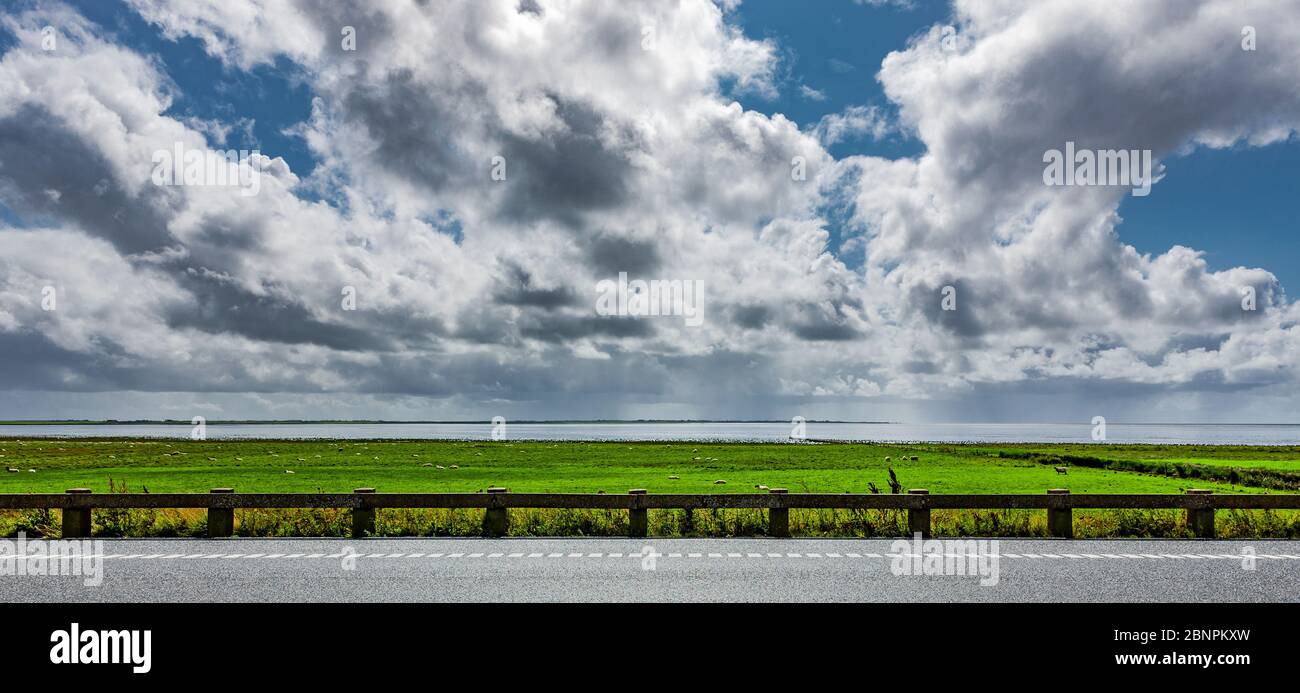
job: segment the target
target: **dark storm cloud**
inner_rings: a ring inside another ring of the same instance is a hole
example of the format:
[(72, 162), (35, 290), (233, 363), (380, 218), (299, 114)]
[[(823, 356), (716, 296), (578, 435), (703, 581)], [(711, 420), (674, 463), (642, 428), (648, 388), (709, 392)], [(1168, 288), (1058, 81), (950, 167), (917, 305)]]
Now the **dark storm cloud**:
[(366, 329), (351, 326), (322, 322), (300, 303), (284, 296), (284, 292), (268, 285), (265, 295), (254, 294), (219, 277), (196, 271), (178, 272), (174, 278), (192, 294), (194, 305), (181, 308), (173, 308), (165, 315), (168, 325), (174, 328), (190, 328), (213, 334), (234, 333), (256, 340), (293, 344), (300, 343), (315, 344), (345, 351), (386, 350), (393, 346), (386, 337)]
[(475, 175), (483, 183), (489, 180), (489, 161), (474, 161), (459, 142), (455, 133), (466, 130), (477, 130), (481, 121), (486, 118), (485, 94), (482, 85), (467, 82), (456, 89), (444, 88), (435, 93), (426, 85), (419, 83), (410, 69), (389, 72), (378, 84), (361, 82), (341, 97), (342, 108), (348, 120), (361, 125), (376, 145), (374, 156), (383, 165), (414, 184), (433, 191), (443, 190), (456, 180)]
[(6, 354), (0, 361), (0, 380), (10, 390), (61, 390), (79, 392), (124, 391), (171, 392), (180, 390), (192, 392), (230, 391), (235, 392), (298, 392), (319, 390), (319, 386), (310, 383), (301, 371), (288, 368), (279, 369), (270, 380), (261, 372), (255, 377), (249, 370), (243, 359), (234, 358), (218, 363), (175, 364), (162, 362), (145, 362), (128, 354), (124, 347), (104, 338), (97, 339), (97, 352), (87, 353), (64, 349), (43, 335), (30, 332), (8, 333), (0, 332), (0, 353)]
[(771, 310), (765, 306), (760, 305), (735, 306), (731, 310), (732, 321), (739, 326), (749, 329), (761, 329), (771, 320), (772, 314)]
[(806, 341), (848, 341), (862, 338), (862, 334), (851, 327), (843, 324), (825, 323), (816, 323), (812, 324), (798, 324), (793, 327), (794, 334), (799, 338)]
[(570, 287), (563, 286), (544, 288), (534, 287), (531, 273), (517, 264), (509, 263), (506, 268), (505, 277), (500, 280), (501, 285), (494, 293), (494, 300), (499, 304), (527, 307), (539, 307), (548, 310), (575, 305), (578, 299)]
[(480, 310), (474, 310), (458, 317), (456, 329), (449, 335), (456, 339), (479, 345), (498, 345), (504, 347), (518, 346), (521, 340), (513, 325), (506, 320), (503, 314)]
[[(406, 315), (378, 316), (372, 313), (351, 313), (347, 316), (363, 325), (336, 324), (320, 320), (300, 301), (272, 288), (267, 295), (252, 294), (219, 276), (240, 266), (246, 253), (258, 252), (267, 233), (263, 216), (216, 213), (209, 216), (191, 238), (184, 258), (160, 260), (151, 266), (168, 274), (193, 296), (171, 307), (163, 318), (174, 328), (192, 328), (212, 334), (233, 333), (259, 340), (293, 344), (315, 344), (348, 351), (393, 349), (395, 340), (426, 344), (430, 335), (446, 332), (439, 321), (414, 319)], [(39, 107), (23, 106), (16, 115), (0, 120), (0, 200), (20, 213), (38, 218), (44, 215), (71, 222), (113, 244), (123, 255), (181, 246), (165, 227), (168, 190), (148, 184), (134, 197), (119, 187), (105, 159)], [(62, 252), (75, 253), (76, 248), (62, 248)]]
[[(360, 83), (341, 96), (342, 109), (348, 121), (360, 125), (375, 144), (374, 161), (418, 187), (436, 193), (470, 187), (500, 186), (497, 213), (512, 223), (554, 220), (575, 228), (582, 226), (584, 212), (615, 208), (627, 199), (631, 172), (630, 151), (602, 140), (602, 130), (618, 126), (587, 104), (550, 94), (559, 124), (554, 130), (526, 137), (500, 128), (484, 84), (463, 79), (454, 86), (431, 86), (420, 81), (408, 68), (386, 74), (378, 84)], [(491, 142), (505, 162), (505, 181), (492, 180), (493, 162), (473, 156), (463, 142), (479, 136)]]
[(658, 250), (654, 242), (601, 233), (593, 236), (587, 242), (587, 257), (597, 276), (611, 278), (622, 272), (627, 272), (631, 279), (647, 279), (660, 268), (661, 260)]
[[(33, 332), (0, 332), (0, 353), (5, 354), (0, 360), (0, 380), (7, 389), (116, 389), (132, 379), (121, 379), (122, 369), (115, 367), (107, 356), (73, 352), (59, 347), (42, 334)], [(69, 373), (77, 376), (69, 379)]]
[(531, 315), (520, 320), (519, 332), (522, 336), (552, 343), (559, 343), (581, 338), (602, 336), (616, 338), (639, 337), (649, 337), (655, 333), (649, 318), (613, 316)]
[[(948, 278), (933, 285), (919, 284), (912, 287), (907, 294), (908, 311), (923, 316), (929, 322), (963, 339), (971, 340), (981, 337), (993, 328), (987, 323), (990, 311), (996, 312), (997, 307), (987, 305), (989, 300), (1007, 300), (999, 295), (988, 295), (977, 291), (971, 282)], [(945, 310), (943, 288), (951, 285), (954, 290), (955, 310)]]
[(601, 137), (601, 130), (607, 125), (603, 115), (588, 105), (551, 95), (564, 128), (541, 137), (525, 137), (509, 132), (497, 133), (507, 165), (509, 187), (502, 203), (502, 215), (516, 221), (531, 221), (541, 217), (557, 220), (574, 227), (582, 226), (582, 212), (616, 207), (627, 199), (631, 170), (628, 151), (606, 144)]
[(148, 184), (137, 196), (128, 194), (117, 182), (113, 170), (100, 152), (63, 127), (60, 121), (42, 107), (28, 104), (21, 107), (11, 116), (0, 120), (0, 200), (20, 214), (35, 217), (47, 217), (72, 222), (92, 234), (108, 241), (125, 255), (160, 249), (176, 243), (167, 228), (168, 190)]
[(907, 373), (932, 375), (939, 373), (941, 369), (940, 365), (930, 361), (913, 360), (902, 363), (902, 370)]
[[(367, 3), (342, 3), (331, 0), (306, 0), (303, 4), (304, 13), (319, 27), (326, 41), (326, 48), (336, 59), (353, 60), (364, 60), (373, 54), (392, 50), (394, 33), (392, 19), (382, 9)], [(351, 27), (354, 31), (355, 41), (346, 49), (343, 44), (344, 27)]]
[[(608, 360), (584, 360), (582, 368), (556, 368), (549, 364), (568, 357), (566, 347), (544, 347), (539, 359), (500, 359), (497, 355), (482, 353), (443, 355), (433, 358), (396, 354), (381, 354), (379, 367), (358, 371), (355, 391), (364, 393), (433, 396), (451, 395), (493, 398), (507, 397), (518, 401), (567, 399), (574, 396), (609, 393), (635, 398), (640, 395), (657, 395), (665, 391), (673, 378), (685, 375), (658, 359), (634, 352), (610, 351)], [(703, 363), (690, 368), (707, 370)]]
[(821, 305), (803, 304), (796, 308), (795, 315), (791, 317), (788, 326), (799, 339), (806, 341), (848, 341), (860, 339), (865, 335), (847, 322), (840, 305), (830, 308)]

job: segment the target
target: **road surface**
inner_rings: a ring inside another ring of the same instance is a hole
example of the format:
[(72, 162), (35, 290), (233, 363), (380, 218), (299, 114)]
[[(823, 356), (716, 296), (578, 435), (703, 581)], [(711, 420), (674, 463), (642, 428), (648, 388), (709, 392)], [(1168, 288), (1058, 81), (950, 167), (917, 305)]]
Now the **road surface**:
[[(605, 539), (583, 538), (523, 539), (232, 539), (210, 540), (102, 540), (102, 573), (84, 562), (91, 575), (35, 575), (42, 560), (28, 557), (19, 571), (14, 540), (0, 541), (0, 602), (438, 602), (602, 601), (625, 602), (1288, 602), (1300, 601), (1300, 541), (1100, 540), (1002, 540), (980, 546), (894, 544), (894, 540), (744, 539)], [(946, 554), (947, 562), (932, 560), (935, 554)]]

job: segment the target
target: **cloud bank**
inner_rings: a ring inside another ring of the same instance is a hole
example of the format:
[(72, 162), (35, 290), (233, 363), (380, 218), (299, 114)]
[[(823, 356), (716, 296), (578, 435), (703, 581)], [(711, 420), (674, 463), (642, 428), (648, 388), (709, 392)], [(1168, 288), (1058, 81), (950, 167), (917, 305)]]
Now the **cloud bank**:
[[(1287, 418), (1300, 360), (1299, 310), (1266, 268), (1209, 269), (1202, 252), (1180, 245), (1146, 256), (1121, 240), (1123, 188), (1043, 185), (1043, 152), (1073, 142), (1083, 149), (1146, 149), (1165, 167), (1193, 149), (1267, 146), (1291, 139), (1300, 123), (1300, 18), (1283, 4), (1171, 0), (1119, 5), (1042, 1), (954, 2), (950, 27), (928, 27), (885, 59), (876, 75), (898, 115), (889, 123), (874, 109), (850, 109), (809, 127), (739, 106), (736, 95), (776, 93), (780, 46), (747, 37), (728, 21), (729, 3), (475, 0), (462, 2), (376, 2), (359, 9), (321, 0), (186, 2), (131, 0), (130, 7), (168, 39), (193, 38), (233, 72), (290, 62), (301, 70), (313, 96), (310, 118), (294, 127), (319, 165), (306, 177), (270, 150), (248, 163), (261, 177), (255, 197), (228, 186), (158, 186), (150, 179), (157, 150), (241, 147), (247, 121), (199, 122), (170, 114), (177, 87), (158, 63), (62, 5), (43, 3), (2, 19), (17, 42), (0, 57), (0, 201), (26, 223), (0, 226), (0, 349), (4, 354), (0, 416), (165, 416), (170, 408), (215, 406), (228, 416), (480, 417), (499, 411), (518, 416), (820, 416), (828, 418), (1072, 417), (1103, 407), (1164, 417)], [(702, 325), (671, 317), (598, 316), (596, 286), (619, 274), (703, 282)], [(832, 157), (825, 148), (847, 136), (882, 137), (895, 130), (919, 139), (924, 152), (914, 158)], [(1245, 24), (1269, 28), (1254, 52), (1240, 47)], [(57, 28), (57, 50), (43, 49), (46, 26)], [(41, 304), (46, 287), (56, 289), (57, 309)]]

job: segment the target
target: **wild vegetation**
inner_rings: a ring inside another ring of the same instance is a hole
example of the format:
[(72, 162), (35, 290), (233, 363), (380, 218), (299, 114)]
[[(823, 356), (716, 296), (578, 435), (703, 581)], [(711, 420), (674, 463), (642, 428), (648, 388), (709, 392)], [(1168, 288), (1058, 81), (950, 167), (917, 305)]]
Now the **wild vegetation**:
[[(1041, 493), (1050, 488), (1068, 488), (1075, 493), (1180, 493), (1193, 486), (1221, 493), (1278, 493), (1300, 489), (1300, 447), (1220, 446), (870, 444), (866, 443), (788, 444), (770, 443), (318, 440), (302, 441), (234, 440), (0, 439), (0, 461), (8, 471), (0, 476), (0, 493), (57, 492), (80, 486), (100, 492), (206, 492), (218, 486), (251, 492), (344, 492), (365, 486), (393, 492), (477, 492), (493, 486), (532, 492), (620, 493), (632, 488), (681, 493), (735, 493), (782, 487), (792, 492), (887, 493), (925, 487), (932, 493)], [(900, 511), (792, 510), (790, 531), (801, 536), (897, 536), (906, 534), (906, 515)], [(347, 510), (238, 510), (236, 534), (247, 536), (346, 536), (350, 528)], [(766, 531), (765, 512), (738, 510), (698, 511), (651, 511), (650, 533), (665, 536), (743, 536)], [(203, 510), (97, 510), (93, 521), (100, 536), (198, 536), (206, 531)], [(513, 510), (511, 534), (610, 536), (626, 534), (626, 512), (587, 510)], [(1045, 516), (1041, 511), (969, 511), (933, 511), (935, 533), (954, 536), (1046, 536)], [(1075, 511), (1077, 536), (1186, 536), (1180, 510)], [(467, 536), (481, 532), (481, 510), (386, 510), (378, 512), (377, 531), (380, 535)], [(1220, 536), (1300, 537), (1300, 516), (1293, 512), (1218, 512)], [(28, 534), (58, 535), (58, 511), (0, 512), (0, 535)]]

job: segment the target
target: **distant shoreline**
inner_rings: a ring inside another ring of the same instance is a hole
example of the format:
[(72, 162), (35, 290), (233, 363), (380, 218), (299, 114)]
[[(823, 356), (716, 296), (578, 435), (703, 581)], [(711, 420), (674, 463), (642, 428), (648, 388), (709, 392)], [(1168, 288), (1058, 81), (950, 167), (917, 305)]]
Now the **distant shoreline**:
[[(468, 420), (205, 420), (206, 425), (444, 425), (484, 425), (492, 423), (486, 419)], [(606, 424), (610, 425), (631, 424), (695, 424), (708, 423), (731, 424), (790, 424), (790, 420), (723, 420), (701, 419), (648, 419), (626, 420), (607, 419), (591, 420), (520, 420), (508, 420), (508, 424)], [(43, 420), (22, 420), (0, 421), (0, 425), (178, 425), (191, 426), (191, 420)], [(805, 423), (830, 424), (876, 425), (902, 425), (901, 422), (875, 421), (810, 420)]]
[[(206, 426), (297, 425), (491, 425), (490, 419), (468, 420), (204, 420)], [(790, 424), (790, 420), (778, 419), (741, 420), (719, 419), (643, 419), (629, 420), (607, 419), (569, 419), (547, 420), (520, 419), (507, 421), (510, 425), (649, 425), (684, 424)], [(167, 425), (192, 426), (192, 420), (64, 420), (42, 419), (0, 421), (0, 425), (19, 426), (67, 426), (72, 425), (125, 426)], [(1012, 425), (1029, 426), (1076, 425), (1088, 426), (1088, 422), (1070, 421), (1035, 422), (923, 422), (913, 423), (894, 421), (856, 421), (807, 419), (806, 424), (937, 426), (952, 425)], [(1300, 423), (1180, 422), (1133, 422), (1111, 421), (1110, 425), (1139, 426), (1226, 426), (1259, 427), (1300, 426)]]

